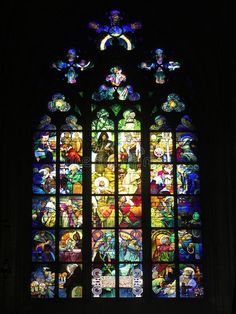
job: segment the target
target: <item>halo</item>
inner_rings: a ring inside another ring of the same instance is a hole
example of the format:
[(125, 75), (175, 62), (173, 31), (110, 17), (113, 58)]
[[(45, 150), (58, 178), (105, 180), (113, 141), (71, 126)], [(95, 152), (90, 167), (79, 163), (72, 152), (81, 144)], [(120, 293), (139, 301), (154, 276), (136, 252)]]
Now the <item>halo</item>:
[(128, 108), (128, 109), (123, 112), (123, 116), (126, 120), (127, 116), (134, 110), (132, 110)]
[(180, 135), (179, 138), (181, 141), (193, 140), (193, 135), (188, 133), (184, 133)]
[[(163, 149), (159, 147), (158, 147), (154, 149), (153, 154), (157, 157), (161, 157), (159, 156), (160, 152), (162, 152), (164, 155), (164, 149)], [(159, 154), (158, 153), (159, 151)]]
[(50, 174), (48, 170), (44, 168), (42, 169), (41, 170), (40, 168), (39, 173), (43, 173), (43, 177), (45, 178), (49, 177), (49, 173)]
[(160, 237), (160, 241), (163, 245), (163, 238), (167, 238), (166, 237), (170, 238), (170, 236), (166, 234), (165, 234)]
[(103, 177), (97, 177), (99, 178), (95, 179), (94, 183), (96, 187), (99, 187), (100, 181), (103, 181), (105, 185), (105, 187), (106, 189), (109, 185), (109, 180), (105, 177), (101, 176)]
[(157, 121), (158, 120), (162, 120), (166, 121), (166, 119), (163, 115), (159, 115), (157, 116), (156, 116), (154, 120)]
[(184, 273), (186, 271), (191, 274), (191, 276), (194, 276), (195, 274), (195, 270), (191, 267), (187, 266), (189, 267), (185, 267), (183, 270)]
[(77, 164), (72, 164), (67, 168), (70, 170), (72, 170), (72, 168), (77, 168), (77, 170), (80, 170), (80, 166)]

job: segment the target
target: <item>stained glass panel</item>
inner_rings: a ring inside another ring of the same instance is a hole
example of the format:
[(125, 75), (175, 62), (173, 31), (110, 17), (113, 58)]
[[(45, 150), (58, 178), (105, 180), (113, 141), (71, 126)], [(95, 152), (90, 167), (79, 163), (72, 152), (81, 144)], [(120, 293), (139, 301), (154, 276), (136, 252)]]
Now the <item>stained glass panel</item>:
[(33, 164), (33, 184), (32, 188), (34, 194), (55, 194), (56, 192), (56, 168), (55, 164)]
[(174, 230), (172, 229), (160, 229), (154, 230), (153, 228), (151, 238), (152, 236), (152, 261), (154, 262), (158, 261), (159, 262), (173, 262), (174, 260), (175, 246), (175, 237)]
[(82, 169), (82, 165), (76, 164), (61, 164), (60, 167), (60, 194), (82, 194)]
[(103, 264), (93, 264), (92, 267), (92, 291), (93, 297), (110, 298), (114, 298), (116, 293), (115, 292), (115, 267), (113, 264), (105, 263)]
[(151, 196), (151, 227), (154, 228), (164, 228), (162, 227), (173, 228), (174, 226), (174, 197), (172, 196)]
[(177, 132), (176, 135), (176, 161), (179, 162), (196, 162), (197, 160), (197, 151), (196, 153), (197, 147), (197, 138), (195, 134), (188, 132)]
[(34, 264), (32, 265), (31, 278), (31, 282), (30, 286), (31, 292), (31, 297), (34, 298), (43, 299), (54, 298), (55, 294), (55, 267), (50, 264)]
[(119, 264), (119, 296), (122, 298), (133, 298), (142, 297), (143, 291), (143, 277), (142, 264), (134, 263), (123, 263)]
[(193, 262), (201, 260), (202, 256), (202, 243), (201, 230), (197, 229), (192, 229), (188, 230), (180, 230), (178, 231), (179, 243), (179, 260), (182, 262)]
[(56, 133), (54, 132), (36, 132), (34, 136), (34, 152), (35, 162), (42, 163), (50, 163), (55, 161), (56, 159)]
[(58, 278), (58, 286), (59, 290), (58, 294), (59, 298), (82, 298), (82, 280), (83, 282), (82, 275), (82, 264), (73, 263), (69, 264), (65, 264), (61, 264), (60, 266), (60, 270)]
[(177, 198), (178, 214), (178, 223), (179, 227), (193, 227), (191, 228), (197, 227), (201, 227), (201, 211), (200, 202), (198, 197), (192, 197), (182, 196)]
[(161, 115), (157, 115), (159, 116), (156, 116), (154, 122), (155, 120), (155, 124), (151, 125), (150, 130), (167, 131), (171, 131), (171, 129), (169, 125), (167, 124), (167, 120), (165, 116)]
[(119, 212), (119, 227), (124, 228), (134, 228), (141, 227), (142, 222), (142, 200), (141, 196), (129, 195), (121, 195), (123, 196), (119, 196), (118, 200)]
[(123, 117), (118, 123), (118, 130), (120, 130), (125, 131), (123, 130), (132, 131), (140, 131), (141, 129), (141, 125), (140, 121), (136, 118), (136, 114), (134, 110), (130, 109), (128, 109), (123, 113)]
[(62, 132), (60, 136), (60, 161), (67, 163), (79, 163), (81, 162), (81, 158), (83, 154), (82, 136), (82, 132)]
[(82, 230), (74, 229), (66, 230), (60, 230), (59, 241), (59, 260), (63, 262), (81, 262), (82, 260)]
[(164, 263), (160, 264), (153, 264), (152, 271), (152, 290), (155, 297), (160, 298), (175, 298), (176, 296), (176, 279), (175, 268), (175, 264), (168, 264)]
[(96, 230), (92, 230), (92, 261), (98, 263), (107, 263), (111, 262), (115, 260), (115, 230), (113, 229), (94, 229)]
[(171, 162), (172, 160), (172, 154), (173, 146), (172, 133), (170, 132), (150, 132), (150, 161), (153, 162)]
[(35, 262), (50, 262), (55, 261), (55, 231), (53, 230), (33, 230), (32, 237), (32, 261)]
[(104, 164), (92, 164), (91, 168), (92, 174), (92, 193), (95, 194), (113, 194), (115, 190), (115, 171), (114, 173), (115, 165), (112, 163), (108, 163)]
[(108, 111), (104, 109), (102, 109), (97, 112), (97, 119), (96, 119), (92, 121), (91, 129), (94, 130), (114, 130), (114, 122), (109, 118), (109, 114), (110, 115)]
[(111, 156), (114, 154), (114, 133), (110, 132), (103, 131), (101, 132), (92, 132), (92, 162), (102, 163), (106, 162), (112, 158)]
[(200, 185), (199, 172), (199, 168), (198, 164), (193, 164), (189, 165), (185, 164), (178, 164), (177, 167), (177, 193), (180, 194), (199, 194), (200, 192)]
[(143, 257), (142, 248), (142, 230), (140, 229), (124, 229), (119, 231), (119, 261), (122, 262), (138, 262), (142, 261)]
[(61, 196), (60, 199), (60, 227), (65, 228), (71, 227), (73, 228), (77, 228), (82, 227), (83, 221), (83, 205), (82, 196)]
[(95, 227), (101, 228), (106, 227), (111, 228), (111, 227), (115, 228), (115, 198), (114, 196), (106, 195), (93, 195), (92, 198), (92, 226)]
[(183, 298), (199, 298), (204, 296), (203, 280), (202, 265), (198, 264), (180, 264), (179, 267), (179, 277), (180, 293), (180, 297)]
[(34, 196), (32, 202), (32, 227), (35, 228), (40, 228), (38, 229), (45, 227), (50, 228), (55, 227), (56, 215), (56, 198), (53, 196)]
[(118, 161), (121, 162), (126, 162), (130, 163), (135, 162), (140, 162), (141, 160), (141, 151), (142, 153), (141, 146), (141, 133), (139, 132), (119, 132), (118, 135)]
[(150, 175), (150, 190), (151, 194), (161, 194), (165, 195), (172, 194), (174, 193), (173, 186), (173, 165), (171, 164), (151, 164)]
[(136, 163), (132, 163), (127, 164), (119, 164), (118, 167), (118, 193), (121, 194), (141, 194), (141, 165)]

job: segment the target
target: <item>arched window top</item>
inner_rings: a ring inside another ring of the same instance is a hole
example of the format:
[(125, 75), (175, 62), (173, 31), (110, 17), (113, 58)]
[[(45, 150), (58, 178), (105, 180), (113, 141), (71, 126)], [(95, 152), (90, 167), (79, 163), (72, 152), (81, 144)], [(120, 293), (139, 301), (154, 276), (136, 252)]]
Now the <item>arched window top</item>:
[(65, 121), (66, 123), (61, 126), (61, 130), (75, 131), (82, 130), (82, 126), (78, 124), (77, 125), (78, 120), (76, 116), (74, 115), (70, 115), (66, 117)]
[(118, 130), (138, 131), (142, 130), (141, 129), (141, 124), (140, 120), (137, 119), (137, 113), (135, 109), (131, 109), (129, 108), (122, 112), (122, 114), (123, 118), (119, 120), (118, 125)]
[(155, 116), (154, 120), (155, 124), (151, 125), (150, 130), (166, 131), (170, 131), (171, 129), (169, 125), (168, 126), (166, 117), (160, 114), (160, 115)]
[(186, 115), (182, 116), (180, 124), (176, 127), (176, 131), (195, 131), (195, 126), (193, 124), (192, 119), (189, 115)]
[(52, 120), (50, 116), (46, 115), (44, 115), (40, 120), (38, 125), (37, 128), (39, 130), (51, 131), (55, 131), (56, 130), (56, 126), (52, 124), (51, 125), (51, 120)]
[(113, 120), (110, 119), (110, 113), (105, 109), (103, 108), (96, 112), (97, 119), (93, 120), (91, 126), (92, 130), (114, 130), (114, 124)]

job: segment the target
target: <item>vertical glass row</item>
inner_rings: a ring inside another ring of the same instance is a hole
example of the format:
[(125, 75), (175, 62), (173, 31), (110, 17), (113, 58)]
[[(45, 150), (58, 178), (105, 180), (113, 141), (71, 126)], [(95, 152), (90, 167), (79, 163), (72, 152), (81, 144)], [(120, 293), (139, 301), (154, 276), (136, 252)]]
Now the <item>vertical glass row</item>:
[(92, 122), (91, 145), (91, 178), (92, 192), (91, 203), (92, 209), (91, 222), (92, 228), (91, 232), (92, 242), (92, 297), (113, 298), (116, 296), (115, 284), (116, 280), (116, 269), (115, 264), (116, 256), (115, 218), (116, 220), (115, 199), (115, 184), (116, 180), (115, 165), (115, 145), (114, 122), (109, 118), (109, 114), (105, 109), (101, 109), (97, 114), (97, 119)]
[(179, 281), (179, 292), (181, 298), (193, 298), (202, 297), (204, 292), (203, 287), (202, 256), (202, 235), (201, 228), (202, 224), (201, 213), (201, 207), (199, 198), (200, 190), (200, 186), (197, 144), (198, 141), (196, 132), (191, 119), (187, 114), (181, 118), (181, 124), (177, 126), (175, 135), (176, 141), (176, 166), (177, 198), (178, 222), (178, 239)]
[(51, 118), (48, 116), (44, 116), (41, 120), (37, 130), (34, 134), (33, 161), (33, 183), (32, 190), (33, 194), (32, 205), (32, 258), (31, 289), (31, 298), (52, 298), (55, 296), (56, 248), (55, 236), (56, 224), (56, 210), (57, 206), (56, 195), (56, 172), (57, 150), (57, 138), (56, 127), (51, 122)]
[(119, 241), (119, 297), (124, 298), (129, 298), (142, 297), (143, 291), (143, 267), (142, 269), (143, 255), (142, 216), (142, 181), (141, 158), (142, 151), (141, 144), (141, 122), (136, 118), (136, 114), (133, 110), (129, 109), (123, 113), (123, 117), (118, 124), (118, 193), (117, 197), (118, 201), (118, 223), (119, 231), (118, 235)]
[[(140, 122), (136, 122), (135, 126), (125, 120), (132, 118), (136, 121), (134, 112), (128, 111), (124, 113), (124, 119), (119, 120), (118, 131), (113, 121), (109, 119), (109, 114), (105, 109), (101, 109), (97, 114), (98, 119), (93, 121), (92, 126), (92, 165), (91, 169), (92, 185), (92, 289), (93, 297), (105, 297), (112, 298), (117, 296), (129, 298), (132, 297), (141, 297), (142, 293), (142, 241), (141, 218), (142, 214), (141, 183), (141, 144)], [(116, 289), (116, 285), (119, 285), (119, 290)]]
[(83, 191), (83, 169), (82, 165), (83, 149), (83, 138), (82, 127), (77, 124), (77, 118), (71, 115), (66, 118), (66, 124), (61, 126), (61, 130), (59, 135), (60, 139), (60, 164), (59, 175), (60, 179), (59, 196), (59, 232), (58, 236), (59, 250), (58, 254), (59, 260), (59, 276), (58, 280), (59, 296), (61, 298), (82, 298), (82, 264), (83, 212), (83, 199), (82, 195)]
[[(151, 126), (150, 137), (150, 182), (151, 204), (151, 227), (152, 255), (152, 289), (155, 296), (160, 297), (176, 297), (175, 246), (176, 248), (175, 237), (174, 198), (173, 163), (173, 133), (169, 132), (168, 128), (161, 128), (161, 132), (158, 124)], [(160, 122), (157, 118), (155, 121)]]
[(82, 297), (82, 238), (83, 234), (82, 229), (83, 224), (82, 171), (83, 141), (82, 127), (77, 124), (77, 118), (73, 116), (67, 116), (65, 124), (61, 126), (61, 130), (57, 131), (55, 126), (51, 124), (51, 118), (44, 115), (37, 130), (34, 135), (34, 154), (33, 177), (32, 225), (33, 229), (32, 234), (32, 257), (33, 265), (31, 283), (31, 296), (34, 298), (52, 298), (56, 296), (60, 298), (78, 298)]
[(152, 290), (155, 297), (162, 298), (170, 298), (178, 296), (183, 298), (188, 297), (198, 297), (203, 295), (201, 258), (202, 260), (201, 219), (201, 214), (199, 198), (199, 168), (196, 149), (197, 149), (197, 136), (188, 128), (181, 124), (177, 128), (174, 132), (167, 126), (166, 119), (162, 116), (157, 116), (155, 120), (156, 124), (151, 126), (150, 131), (150, 182), (151, 204), (152, 268)]

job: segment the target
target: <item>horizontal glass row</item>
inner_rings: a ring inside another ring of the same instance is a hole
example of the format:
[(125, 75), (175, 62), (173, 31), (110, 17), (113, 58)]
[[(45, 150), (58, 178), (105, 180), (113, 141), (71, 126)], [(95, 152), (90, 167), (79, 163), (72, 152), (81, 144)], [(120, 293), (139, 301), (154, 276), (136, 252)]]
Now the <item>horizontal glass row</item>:
[[(150, 193), (155, 195), (162, 194), (174, 194), (174, 177), (173, 179), (174, 167), (170, 164), (151, 164), (150, 169)], [(111, 163), (104, 164), (91, 164), (92, 180), (92, 194), (115, 194), (115, 164)], [(117, 166), (118, 184), (118, 194), (141, 194), (141, 164), (133, 164), (120, 164)], [(33, 194), (56, 194), (56, 164), (33, 164)], [(178, 164), (176, 167), (177, 194), (200, 194), (200, 189), (199, 168), (198, 164)], [(60, 194), (82, 194), (83, 190), (82, 183), (82, 165), (78, 164), (60, 164)]]
[[(152, 229), (151, 233), (152, 251), (152, 262), (171, 262), (175, 260), (175, 254), (178, 254), (179, 261), (188, 262), (196, 262), (202, 259), (202, 241), (201, 230), (197, 229), (184, 229), (178, 230), (178, 248), (176, 248), (175, 233), (174, 229)], [(116, 243), (115, 229), (92, 229), (92, 262), (107, 263), (114, 262), (116, 258), (115, 241)], [(143, 260), (142, 245), (143, 247), (142, 233), (142, 229), (118, 229), (119, 253), (119, 262), (140, 262)], [(64, 262), (82, 262), (82, 241), (83, 233), (81, 229), (60, 229), (58, 242), (59, 252), (59, 261)], [(32, 230), (32, 262), (51, 262), (56, 260), (55, 253), (56, 249), (55, 234), (55, 230)]]
[[(198, 298), (203, 296), (203, 285), (202, 264), (180, 263), (177, 270), (175, 264), (167, 263), (156, 263), (152, 265), (152, 295), (157, 298), (175, 298), (178, 294), (182, 298)], [(54, 298), (56, 290), (55, 283), (57, 279), (58, 293), (59, 298), (83, 298), (83, 269), (82, 264), (76, 263), (63, 263), (58, 265), (59, 268), (57, 273), (55, 265), (45, 264), (33, 264), (31, 275), (31, 294), (32, 298)], [(111, 263), (100, 264), (94, 262), (91, 269), (91, 297), (112, 298), (116, 297), (116, 267)], [(138, 263), (121, 263), (118, 267), (119, 274), (118, 289), (119, 297), (124, 298), (129, 298), (142, 297), (143, 293), (143, 274), (142, 265)]]
[[(141, 132), (118, 132), (118, 162), (141, 162), (141, 155), (145, 152), (141, 146)], [(70, 132), (67, 131), (60, 133), (60, 142), (59, 146), (60, 156), (59, 161), (67, 163), (80, 163), (83, 155), (83, 145), (82, 140), (83, 136), (83, 132)], [(150, 158), (151, 162), (160, 162), (164, 163), (173, 162), (174, 159), (173, 154), (173, 134), (170, 132), (150, 132)], [(91, 147), (92, 151), (91, 156), (91, 161), (100, 163), (114, 160), (115, 142), (115, 133), (113, 132), (101, 131), (103, 132), (92, 132)], [(49, 163), (56, 162), (56, 132), (37, 132), (34, 136), (34, 159), (36, 163)], [(177, 132), (175, 135), (175, 162), (197, 162), (197, 138), (194, 133), (186, 132)]]
[[(40, 228), (44, 227), (51, 228), (55, 227), (56, 219), (56, 196), (34, 196), (32, 203), (32, 228)], [(82, 196), (59, 196), (59, 203), (60, 210), (59, 219), (59, 226), (62, 228), (78, 228), (82, 227), (83, 221), (83, 205)], [(91, 227), (115, 227), (115, 199), (114, 195), (93, 195), (91, 203), (92, 215)], [(128, 227), (135, 228), (141, 227), (142, 207), (142, 197), (137, 195), (123, 195), (118, 197), (119, 221), (119, 227), (124, 228)], [(174, 196), (151, 196), (151, 227), (158, 228), (173, 228), (175, 223), (174, 214)], [(201, 227), (201, 210), (198, 197), (194, 196), (190, 197), (180, 195), (177, 199), (178, 223), (178, 227)]]

